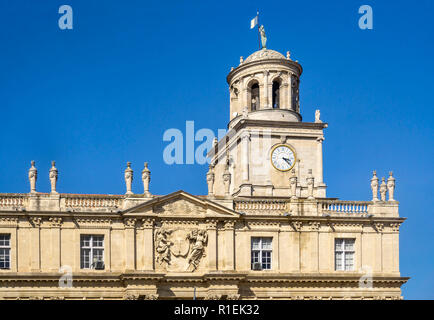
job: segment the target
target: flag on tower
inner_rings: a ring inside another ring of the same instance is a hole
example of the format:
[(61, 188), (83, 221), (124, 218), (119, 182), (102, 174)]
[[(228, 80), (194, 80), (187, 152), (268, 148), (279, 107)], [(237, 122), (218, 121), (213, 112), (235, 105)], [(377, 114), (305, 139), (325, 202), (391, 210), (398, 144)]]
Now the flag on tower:
[(251, 20), (251, 24), (250, 28), (253, 29), (258, 23), (258, 15), (253, 19)]

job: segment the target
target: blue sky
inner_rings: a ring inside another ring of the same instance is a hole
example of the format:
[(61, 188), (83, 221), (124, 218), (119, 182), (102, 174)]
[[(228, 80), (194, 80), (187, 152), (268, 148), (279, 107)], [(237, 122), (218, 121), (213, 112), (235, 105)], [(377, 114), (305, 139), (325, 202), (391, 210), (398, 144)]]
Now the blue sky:
[[(304, 121), (313, 121), (315, 108), (321, 109), (321, 118), (329, 123), (324, 144), (324, 176), (329, 196), (349, 200), (371, 200), (369, 181), (374, 168), (383, 177), (392, 169), (397, 180), (396, 199), (400, 201), (400, 214), (408, 219), (401, 228), (400, 247), (401, 275), (413, 277), (403, 288), (404, 297), (410, 299), (434, 299), (433, 180), (433, 101), (434, 83), (432, 1), (264, 1), (82, 1), (74, 0), (18, 1), (0, 0), (0, 103), (2, 118), (0, 129), (0, 192), (29, 192), (27, 173), (31, 160), (35, 160), (39, 173), (37, 191), (49, 192), (48, 172), (51, 160), (56, 160), (59, 171), (58, 191), (68, 193), (98, 193), (121, 194), (125, 192), (123, 177), (126, 161), (131, 161), (135, 176), (133, 192), (143, 192), (139, 175), (146, 160), (152, 173), (151, 193), (166, 194), (181, 189), (194, 194), (206, 194), (205, 165), (165, 165), (162, 156), (167, 143), (162, 140), (164, 130), (177, 128), (184, 132), (186, 120), (194, 120), (196, 130), (225, 128), (229, 117), (228, 90), (225, 78), (231, 67), (238, 65), (240, 56), (246, 57), (258, 48), (257, 32), (249, 30), (249, 24), (259, 7), (268, 38), (268, 47), (283, 53), (289, 50), (304, 68), (300, 90), (301, 111)], [(74, 9), (74, 30), (58, 29), (58, 8), (65, 3)], [(366, 3), (373, 7), (374, 30), (358, 29), (358, 8)]]

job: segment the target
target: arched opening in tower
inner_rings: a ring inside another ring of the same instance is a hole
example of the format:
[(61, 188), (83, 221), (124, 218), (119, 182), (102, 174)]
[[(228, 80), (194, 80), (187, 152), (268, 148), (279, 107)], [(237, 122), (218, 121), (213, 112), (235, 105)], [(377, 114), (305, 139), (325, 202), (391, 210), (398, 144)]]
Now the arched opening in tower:
[(251, 111), (258, 110), (259, 108), (260, 98), (259, 89), (259, 85), (258, 83), (254, 83), (251, 88)]
[(280, 108), (280, 82), (276, 80), (274, 80), (272, 86), (272, 104), (273, 108)]

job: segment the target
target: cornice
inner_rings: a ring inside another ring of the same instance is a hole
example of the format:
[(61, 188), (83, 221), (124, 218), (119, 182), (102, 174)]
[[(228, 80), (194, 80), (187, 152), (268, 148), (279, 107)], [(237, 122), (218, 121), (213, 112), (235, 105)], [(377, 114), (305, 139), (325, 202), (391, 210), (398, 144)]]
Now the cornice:
[(226, 78), (228, 84), (230, 84), (233, 78), (238, 74), (245, 70), (256, 66), (267, 65), (275, 65), (273, 66), (279, 65), (290, 69), (295, 68), (298, 73), (297, 77), (300, 77), (303, 71), (302, 66), (297, 62), (292, 60), (275, 58), (270, 58), (272, 59), (267, 59), (255, 61), (247, 62), (242, 64), (230, 71)]

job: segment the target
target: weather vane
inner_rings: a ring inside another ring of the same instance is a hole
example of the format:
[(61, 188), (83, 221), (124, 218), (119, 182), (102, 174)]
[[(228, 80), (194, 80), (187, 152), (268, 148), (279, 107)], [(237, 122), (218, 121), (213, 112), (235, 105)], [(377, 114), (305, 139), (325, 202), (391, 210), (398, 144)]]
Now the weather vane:
[(259, 49), (266, 49), (266, 45), (267, 39), (264, 26), (259, 24), (259, 11), (257, 11), (257, 15), (251, 20), (251, 24), (250, 29), (252, 29), (256, 26), (258, 26), (258, 37)]

